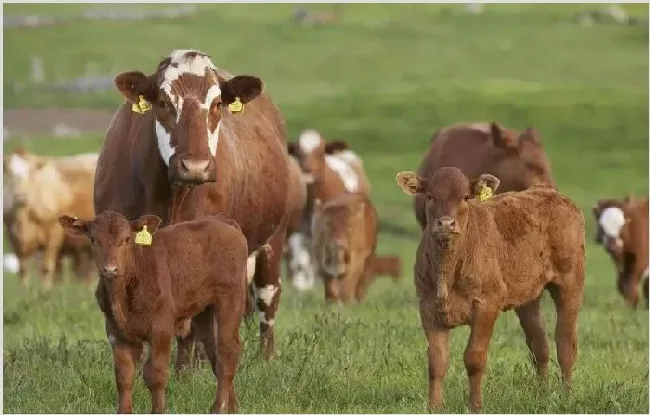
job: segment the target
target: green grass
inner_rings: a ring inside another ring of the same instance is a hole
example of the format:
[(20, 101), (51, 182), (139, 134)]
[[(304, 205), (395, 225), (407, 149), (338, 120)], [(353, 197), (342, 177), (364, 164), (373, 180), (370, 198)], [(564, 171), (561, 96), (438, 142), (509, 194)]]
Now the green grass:
[[(396, 284), (386, 279), (373, 284), (365, 304), (334, 312), (325, 307), (321, 288), (303, 296), (285, 284), (276, 329), (281, 356), (274, 362), (263, 362), (257, 355), (257, 329), (243, 327), (245, 351), (236, 382), (242, 412), (412, 413), (425, 411), (427, 381), (426, 342), (420, 326), (412, 279), (412, 269), (418, 233), (409, 199), (395, 186), (395, 172), (416, 168), (435, 128), (462, 120), (497, 120), (516, 129), (532, 124), (540, 130), (560, 189), (578, 202), (588, 219), (587, 283), (580, 321), (580, 347), (572, 395), (561, 394), (553, 339), (555, 316), (550, 298), (544, 297), (544, 310), (552, 353), (552, 374), (548, 387), (537, 387), (517, 317), (508, 312), (498, 321), (490, 349), (484, 392), (485, 411), (501, 413), (648, 413), (648, 311), (627, 309), (614, 288), (614, 268), (602, 250), (593, 244), (593, 225), (589, 209), (598, 197), (648, 193), (648, 28), (608, 24), (582, 27), (572, 22), (573, 13), (600, 5), (489, 5), (483, 16), (451, 15), (444, 10), (462, 10), (455, 6), (425, 5), (344, 5), (341, 25), (307, 29), (291, 24), (292, 5), (201, 5), (200, 15), (165, 22), (127, 23), (92, 22), (59, 27), (4, 30), (4, 105), (11, 108), (61, 106), (116, 108), (122, 99), (115, 90), (95, 95), (57, 94), (29, 89), (17, 94), (10, 85), (26, 81), (30, 55), (42, 56), (48, 73), (71, 77), (83, 74), (84, 60), (92, 60), (108, 71), (153, 70), (160, 57), (174, 48), (194, 47), (210, 53), (216, 63), (233, 72), (260, 75), (285, 115), (292, 140), (304, 127), (315, 127), (331, 138), (345, 138), (363, 156), (382, 224), (379, 252), (402, 255), (405, 279)], [(4, 275), (4, 411), (9, 412), (114, 412), (116, 396), (110, 350), (103, 333), (103, 321), (90, 290), (70, 281), (47, 295), (40, 293), (37, 284), (24, 293), (14, 275)], [(205, 365), (168, 383), (169, 412), (205, 412), (213, 400), (214, 380)], [(451, 363), (445, 384), (446, 412), (466, 412), (467, 383), (462, 356), (469, 330), (460, 327), (452, 333)], [(24, 146), (44, 154), (71, 154), (100, 148), (101, 133), (74, 139), (32, 138)], [(148, 391), (138, 378), (134, 401), (138, 412), (149, 411)], [(35, 13), (43, 6), (5, 5), (5, 14)], [(626, 6), (635, 14), (647, 16), (647, 5)], [(67, 6), (61, 13), (71, 13), (86, 5)], [(19, 143), (5, 141), (5, 152)]]

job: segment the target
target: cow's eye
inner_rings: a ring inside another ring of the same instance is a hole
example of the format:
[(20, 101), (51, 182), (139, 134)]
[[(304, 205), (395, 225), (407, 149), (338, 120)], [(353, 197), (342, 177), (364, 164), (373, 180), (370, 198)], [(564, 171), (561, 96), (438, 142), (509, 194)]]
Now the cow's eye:
[(472, 198), (471, 197), (468, 193), (467, 195), (464, 196), (464, 200), (467, 201)]
[(431, 201), (432, 199), (433, 201), (433, 198), (431, 194), (426, 194), (427, 200)]
[(164, 100), (160, 100), (158, 104), (161, 109), (165, 109), (167, 104), (166, 103)]
[(214, 100), (211, 105), (211, 106), (210, 110), (214, 112), (220, 110), (222, 106), (222, 102), (218, 100)]

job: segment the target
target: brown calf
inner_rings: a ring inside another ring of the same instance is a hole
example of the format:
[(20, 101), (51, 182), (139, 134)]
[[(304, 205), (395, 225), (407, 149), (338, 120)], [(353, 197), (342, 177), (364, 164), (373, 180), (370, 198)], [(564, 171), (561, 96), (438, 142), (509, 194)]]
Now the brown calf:
[[(155, 214), (163, 219), (163, 225), (190, 220), (203, 215), (226, 214), (239, 224), (247, 240), (253, 277), (253, 292), (259, 323), (261, 347), (267, 359), (275, 357), (274, 326), (281, 293), (280, 270), (288, 217), (289, 170), (284, 119), (257, 77), (245, 75), (234, 76), (222, 68), (217, 68), (207, 54), (193, 50), (174, 50), (160, 62), (152, 73), (146, 75), (139, 71), (125, 72), (115, 78), (116, 87), (127, 100), (117, 111), (108, 128), (100, 154), (95, 181), (95, 211), (114, 210), (133, 220), (144, 214)], [(179, 339), (177, 370), (190, 362), (194, 336), (192, 332), (186, 339)]]
[[(500, 178), (501, 182), (499, 192), (516, 191), (523, 190), (536, 183), (545, 183), (553, 185), (550, 167), (537, 130), (529, 128), (520, 133), (503, 127), (495, 122), (485, 123), (461, 123), (442, 128), (434, 133), (431, 143), (417, 173), (422, 177), (429, 177), (442, 166), (457, 167), (468, 177), (475, 178), (482, 173), (490, 173)], [(423, 230), (426, 225), (426, 197), (418, 195), (414, 199), (415, 217)]]
[(362, 301), (372, 274), (372, 267), (377, 241), (377, 230), (378, 220), (377, 213), (371, 202), (366, 196), (355, 194), (344, 194), (323, 204), (317, 198), (315, 202), (312, 229), (315, 261), (320, 275), (323, 279), (325, 286), (325, 297), (327, 301), (339, 301), (348, 302), (354, 297), (358, 301)]
[[(118, 397), (117, 413), (131, 413), (133, 376), (145, 341), (150, 345), (149, 357), (143, 370), (143, 377), (152, 398), (152, 412), (159, 413), (166, 411), (164, 395), (173, 336), (186, 336), (190, 329), (190, 320), (194, 317), (193, 322), (202, 341), (218, 383), (212, 412), (238, 411), (233, 382), (240, 354), (239, 328), (245, 310), (246, 294), (246, 261), (248, 254), (246, 239), (235, 221), (221, 216), (204, 217), (163, 228), (157, 231), (162, 219), (148, 214), (130, 222), (121, 214), (111, 211), (104, 211), (91, 221), (78, 220), (64, 215), (58, 220), (68, 234), (87, 236), (91, 241), (94, 258), (103, 284), (98, 285), (96, 293), (97, 302), (105, 317), (106, 334), (113, 350)], [(143, 231), (153, 235), (150, 244), (142, 244), (139, 239)], [(213, 272), (216, 265), (218, 273)]]
[(481, 384), (487, 359), (487, 353), (495, 322), (500, 312), (514, 308), (518, 316), (539, 375), (545, 377), (550, 354), (539, 304), (544, 288), (551, 292), (557, 311), (556, 339), (558, 360), (565, 385), (570, 389), (573, 369), (578, 347), (577, 320), (582, 301), (585, 275), (585, 235), (583, 214), (576, 204), (550, 186), (534, 186), (525, 191), (504, 193), (481, 202), (474, 198), (488, 188), (495, 192), (500, 181), (492, 175), (484, 174), (471, 182), (458, 168), (442, 167), (430, 179), (423, 178), (414, 172), (402, 172), (397, 175), (398, 186), (409, 195), (422, 195), (426, 200), (427, 223), (417, 250), (414, 278), (420, 305), (421, 321), (429, 342), (429, 407), (438, 407), (442, 402), (442, 384), (448, 365), (449, 329), (463, 325), (470, 325), (471, 331), (463, 359), (469, 379), (469, 401), (473, 410), (480, 409), (482, 402)]

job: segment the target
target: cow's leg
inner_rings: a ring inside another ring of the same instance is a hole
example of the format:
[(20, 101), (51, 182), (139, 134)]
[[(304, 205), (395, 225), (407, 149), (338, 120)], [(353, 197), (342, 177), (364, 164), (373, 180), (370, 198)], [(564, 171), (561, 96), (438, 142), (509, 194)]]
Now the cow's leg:
[(340, 292), (339, 282), (338, 278), (331, 277), (327, 275), (323, 275), (322, 278), (324, 283), (324, 287), (325, 297), (326, 303), (335, 303), (339, 301), (339, 290)]
[(90, 251), (85, 251), (85, 250), (79, 253), (79, 260), (80, 262), (78, 266), (79, 268), (78, 272), (81, 277), (83, 282), (86, 286), (91, 287), (93, 280), (93, 266), (92, 255)]
[[(440, 408), (443, 402), (443, 381), (448, 369), (449, 357), (449, 329), (435, 325), (426, 330), (425, 328), (428, 341), (428, 375), (429, 381), (428, 404), (428, 409), (432, 411)], [(421, 309), (422, 318), (425, 318), (423, 314)]]
[(557, 357), (561, 372), (564, 385), (568, 390), (571, 390), (572, 384), (572, 373), (574, 364), (577, 357), (578, 341), (577, 320), (582, 298), (582, 289), (574, 286), (568, 287), (557, 285), (549, 285), (549, 291), (555, 303), (557, 315), (555, 338), (557, 350)]
[(62, 283), (64, 279), (63, 274), (63, 257), (62, 255), (58, 255), (56, 260), (54, 272), (54, 282), (58, 284)]
[(464, 362), (469, 380), (469, 402), (471, 410), (475, 412), (481, 411), (482, 403), (482, 381), (487, 361), (488, 348), (492, 335), (495, 322), (498, 315), (498, 310), (480, 309), (482, 310), (476, 310), (471, 323), (471, 330), (468, 343), (464, 355)]
[(166, 409), (165, 396), (165, 388), (167, 380), (167, 374), (171, 351), (172, 336), (165, 334), (154, 334), (151, 340), (149, 357), (143, 369), (143, 375), (144, 381), (151, 395), (152, 403), (151, 413), (164, 413)]
[(544, 378), (548, 375), (549, 348), (546, 336), (545, 325), (543, 317), (541, 313), (540, 304), (541, 296), (536, 299), (516, 309), (520, 324), (525, 334), (527, 345), (532, 355), (533, 362), (537, 372), (540, 377)]
[(140, 358), (142, 351), (144, 345), (140, 342), (131, 342), (125, 339), (117, 333), (114, 325), (106, 319), (105, 326), (108, 340), (111, 346), (113, 353), (115, 375), (118, 397), (117, 413), (132, 413), (132, 397), (133, 381), (135, 374), (136, 366)]
[(42, 271), (43, 279), (43, 286), (44, 290), (48, 291), (52, 288), (53, 282), (53, 278), (57, 260), (59, 255), (63, 238), (63, 234), (58, 232), (52, 232), (47, 243), (43, 257)]
[(367, 289), (370, 284), (374, 279), (373, 270), (374, 272), (373, 265), (374, 258), (372, 256), (366, 259), (359, 282), (356, 288), (355, 297), (358, 302), (362, 302), (365, 297)]
[(269, 360), (275, 358), (276, 354), (276, 350), (274, 340), (274, 331), (273, 326), (275, 322), (275, 315), (277, 311), (281, 294), (281, 268), (282, 252), (286, 234), (286, 224), (282, 224), (270, 240), (267, 246), (261, 248), (257, 256), (253, 286), (255, 294), (255, 304), (258, 312), (260, 328), (261, 344), (265, 359)]
[(19, 270), (18, 272), (20, 281), (23, 288), (28, 289), (29, 285), (28, 264), (29, 254), (22, 252), (16, 254), (19, 264)]

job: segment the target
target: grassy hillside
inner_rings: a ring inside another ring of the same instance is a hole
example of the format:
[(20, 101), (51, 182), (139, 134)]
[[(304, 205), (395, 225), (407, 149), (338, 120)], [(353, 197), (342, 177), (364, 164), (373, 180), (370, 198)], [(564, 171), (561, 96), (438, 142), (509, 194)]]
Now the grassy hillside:
[[(395, 172), (416, 168), (435, 128), (458, 121), (495, 120), (519, 130), (531, 124), (540, 130), (559, 188), (577, 201), (588, 217), (587, 285), (580, 323), (580, 352), (574, 378), (574, 394), (562, 395), (553, 339), (555, 316), (550, 298), (544, 297), (544, 311), (552, 353), (552, 377), (546, 389), (535, 384), (523, 336), (514, 312), (504, 314), (498, 322), (490, 350), (484, 396), (486, 412), (581, 412), (648, 413), (648, 311), (626, 309), (615, 290), (613, 266), (600, 248), (593, 245), (593, 226), (589, 209), (598, 197), (648, 194), (648, 28), (603, 23), (584, 28), (575, 22), (575, 13), (596, 5), (488, 5), (482, 15), (467, 15), (460, 6), (422, 5), (343, 5), (340, 24), (310, 29), (292, 23), (293, 5), (214, 5), (201, 5), (199, 15), (172, 20), (130, 23), (90, 22), (33, 29), (6, 29), (4, 39), (4, 107), (89, 107), (113, 109), (123, 100), (116, 91), (84, 95), (34, 89), (14, 90), (14, 84), (27, 82), (31, 55), (43, 58), (48, 82), (84, 75), (85, 61), (110, 74), (131, 70), (153, 71), (160, 58), (174, 48), (197, 48), (211, 54), (215, 63), (233, 72), (260, 75), (284, 113), (292, 140), (306, 126), (321, 130), (328, 138), (346, 138), (364, 159), (382, 224), (379, 252), (400, 254), (404, 260), (404, 278), (397, 285), (385, 279), (372, 286), (366, 303), (344, 310), (327, 310), (320, 288), (303, 296), (285, 285), (276, 328), (281, 356), (276, 362), (264, 362), (255, 355), (257, 329), (243, 329), (246, 351), (236, 380), (242, 412), (393, 412), (424, 412), (427, 380), (426, 343), (420, 326), (412, 280), (412, 267), (418, 236), (410, 200), (395, 186)], [(38, 283), (25, 294), (14, 275), (4, 275), (4, 407), (7, 412), (114, 412), (115, 390), (110, 349), (104, 338), (102, 319), (90, 291), (72, 282), (46, 295), (39, 292)], [(168, 389), (169, 412), (201, 412), (208, 409), (214, 393), (212, 374), (206, 366), (180, 378), (173, 376)], [(463, 328), (453, 331), (450, 370), (445, 384), (447, 412), (466, 412), (467, 383), (462, 358), (469, 330)], [(36, 137), (22, 144), (43, 154), (70, 154), (99, 148), (103, 136), (99, 133), (68, 140)], [(4, 5), (4, 14), (73, 13), (89, 5), (22, 5)], [(148, 392), (139, 378), (134, 401), (138, 412), (149, 411)], [(647, 18), (647, 5), (632, 5), (626, 9)], [(6, 152), (20, 143), (8, 139), (3, 147)], [(313, 6), (315, 10), (332, 11), (333, 5)]]

